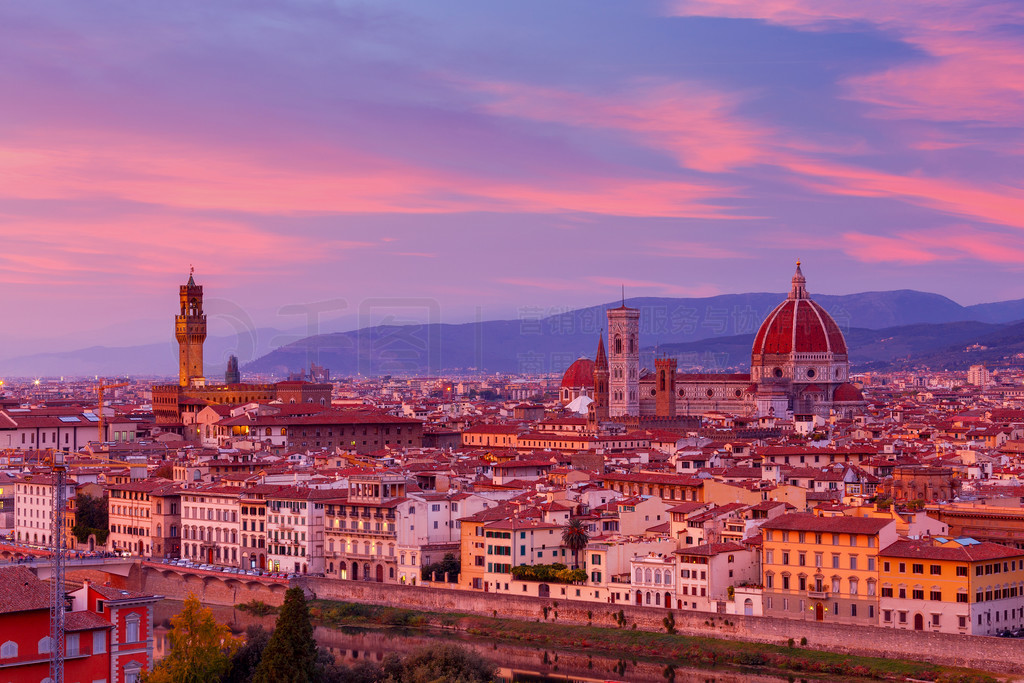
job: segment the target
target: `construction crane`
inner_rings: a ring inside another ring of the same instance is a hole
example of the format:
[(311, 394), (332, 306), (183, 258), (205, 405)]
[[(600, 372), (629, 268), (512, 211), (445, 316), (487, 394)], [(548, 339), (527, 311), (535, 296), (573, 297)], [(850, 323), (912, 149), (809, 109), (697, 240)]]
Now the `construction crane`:
[(64, 541), (64, 515), (67, 499), (66, 490), (67, 468), (63, 451), (51, 449), (49, 459), (54, 481), (54, 488), (52, 498), (53, 504), (51, 518), (51, 575), (50, 628), (51, 647), (50, 680), (54, 683), (64, 683), (65, 627), (66, 599), (65, 573), (66, 553)]
[(103, 409), (104, 405), (104, 390), (111, 389), (127, 386), (131, 383), (124, 382), (115, 384), (104, 384), (105, 379), (100, 377), (98, 386), (95, 388), (98, 394), (98, 407), (97, 411), (98, 423), (98, 442), (105, 442), (105, 437), (104, 430), (105, 422)]
[[(64, 683), (65, 635), (66, 598), (65, 591), (66, 566), (67, 550), (64, 537), (65, 514), (67, 503), (67, 477), (68, 473), (67, 454), (59, 449), (49, 449), (46, 457), (53, 479), (54, 487), (52, 499), (50, 553), (51, 585), (50, 608), (50, 636), (51, 640), (50, 679), (53, 683)], [(126, 462), (92, 456), (89, 460), (107, 464), (126, 465)]]

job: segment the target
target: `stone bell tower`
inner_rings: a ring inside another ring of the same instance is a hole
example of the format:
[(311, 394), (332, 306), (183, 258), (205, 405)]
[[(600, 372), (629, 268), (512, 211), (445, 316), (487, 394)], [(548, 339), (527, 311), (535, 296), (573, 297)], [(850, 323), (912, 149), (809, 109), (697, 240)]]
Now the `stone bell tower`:
[(639, 310), (625, 306), (624, 301), (621, 306), (607, 311), (607, 318), (609, 329), (609, 347), (608, 351), (610, 376), (609, 383), (609, 416), (613, 418), (621, 416), (639, 416)]
[(195, 284), (193, 268), (187, 283), (179, 288), (180, 296), (180, 313), (175, 316), (175, 334), (179, 347), (179, 386), (205, 386), (203, 363), (203, 345), (207, 335), (207, 323), (203, 308), (203, 287)]

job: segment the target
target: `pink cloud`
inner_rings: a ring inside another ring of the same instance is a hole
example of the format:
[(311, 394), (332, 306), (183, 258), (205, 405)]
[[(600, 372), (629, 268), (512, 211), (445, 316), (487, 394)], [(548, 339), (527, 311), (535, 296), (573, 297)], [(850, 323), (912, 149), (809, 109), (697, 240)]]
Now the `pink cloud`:
[(577, 92), (513, 83), (480, 83), (469, 86), (490, 94), (493, 98), (484, 108), (490, 113), (547, 122), (623, 132), (651, 147), (670, 151), (682, 167), (712, 173), (718, 173), (757, 163), (765, 158), (765, 147), (773, 131), (734, 115), (734, 110), (743, 100), (739, 95), (720, 92), (692, 83), (662, 83), (648, 80), (636, 83), (631, 89), (608, 96), (596, 96)]
[(755, 3), (744, 0), (678, 0), (671, 5), (674, 14), (758, 19), (804, 30), (823, 30), (853, 22), (870, 24), (896, 35), (931, 57), (926, 61), (915, 61), (877, 73), (855, 77), (846, 82), (850, 98), (876, 105), (875, 115), (896, 118), (1017, 125), (1024, 114), (1024, 59), (1018, 35), (1001, 29), (1024, 22), (1024, 5), (1014, 0), (982, 3), (965, 0), (937, 0), (928, 3), (894, 2), (887, 0), (761, 0)]
[(732, 217), (732, 210), (719, 207), (717, 201), (735, 194), (734, 187), (718, 183), (576, 173), (548, 179), (543, 183), (487, 177), (419, 166), (387, 158), (354, 154), (346, 160), (344, 151), (334, 166), (309, 169), (288, 167), (232, 150), (126, 139), (110, 131), (73, 134), (58, 143), (12, 146), (0, 150), (0, 177), (6, 178), (0, 195), (23, 199), (85, 199), (102, 197), (188, 210), (227, 210), (258, 214), (367, 213), (439, 213), (477, 211), (540, 212), (588, 212), (627, 216)]
[(951, 214), (1024, 229), (1024, 190), (1005, 186), (990, 186), (982, 188), (968, 182), (950, 179), (908, 175), (900, 175), (828, 162), (793, 157), (779, 160), (780, 166), (809, 179), (801, 181), (810, 189), (845, 196), (878, 197), (891, 198)]
[(941, 261), (961, 260), (971, 258), (990, 263), (1009, 265), (1024, 265), (1024, 240), (1009, 235), (977, 229), (971, 226), (952, 226), (940, 229), (897, 232), (891, 235), (877, 235), (852, 232), (841, 236), (841, 247), (846, 253), (860, 261), (873, 263), (894, 262), (917, 265)]

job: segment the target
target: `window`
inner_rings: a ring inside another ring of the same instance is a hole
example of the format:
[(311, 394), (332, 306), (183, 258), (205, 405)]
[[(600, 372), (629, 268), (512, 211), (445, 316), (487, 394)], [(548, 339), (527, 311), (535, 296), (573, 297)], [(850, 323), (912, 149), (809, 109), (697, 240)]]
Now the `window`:
[(957, 603), (969, 603), (969, 597), (967, 593), (961, 589), (957, 594), (956, 599)]
[(924, 574), (924, 564), (914, 563), (912, 566), (912, 574)]
[(956, 576), (960, 577), (964, 577), (968, 576), (968, 566), (956, 566)]
[(126, 642), (134, 643), (139, 641), (139, 626), (140, 620), (138, 616), (134, 614), (126, 617)]
[(933, 601), (942, 601), (942, 595), (941, 590), (934, 590), (934, 589), (930, 591), (930, 595), (929, 599)]
[(924, 590), (922, 589), (916, 588), (912, 590), (912, 599), (917, 600), (924, 600)]
[(881, 597), (885, 597), (892, 598), (893, 596), (893, 588), (890, 586), (883, 586), (881, 589)]
[(106, 652), (106, 631), (95, 631), (93, 634), (93, 654), (102, 654)]
[(942, 569), (940, 565), (930, 565), (930, 575), (941, 575), (941, 569)]
[(48, 636), (46, 636), (38, 641), (38, 654), (48, 654), (52, 652), (52, 639)]
[(18, 645), (13, 641), (6, 641), (0, 648), (0, 658), (13, 658), (18, 656)]
[(65, 648), (66, 656), (71, 657), (79, 655), (79, 642), (80, 638), (78, 633), (73, 633), (71, 634), (67, 634), (65, 642)]

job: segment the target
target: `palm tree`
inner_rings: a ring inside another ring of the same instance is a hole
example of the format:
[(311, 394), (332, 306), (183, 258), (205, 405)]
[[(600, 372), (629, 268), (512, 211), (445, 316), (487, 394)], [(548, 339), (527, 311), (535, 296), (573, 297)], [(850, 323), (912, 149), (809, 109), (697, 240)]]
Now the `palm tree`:
[(587, 547), (589, 540), (589, 532), (581, 519), (577, 518), (571, 518), (565, 525), (562, 530), (562, 544), (568, 548), (573, 552), (574, 560), (574, 569), (579, 568), (579, 552)]

